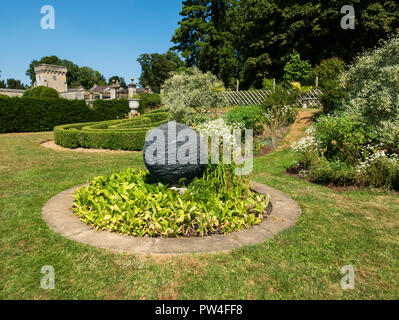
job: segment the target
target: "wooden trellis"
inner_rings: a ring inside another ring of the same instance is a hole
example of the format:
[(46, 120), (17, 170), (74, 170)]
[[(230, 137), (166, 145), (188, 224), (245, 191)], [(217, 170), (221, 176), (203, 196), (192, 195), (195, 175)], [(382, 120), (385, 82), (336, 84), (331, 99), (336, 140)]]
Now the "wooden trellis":
[[(249, 91), (227, 91), (222, 93), (224, 101), (227, 106), (240, 105), (246, 106), (251, 105), (261, 105), (265, 99), (272, 92), (269, 90), (253, 90)], [(320, 107), (321, 105), (318, 100), (318, 96), (322, 94), (321, 90), (317, 89), (312, 89), (307, 93), (303, 95), (299, 100), (298, 98), (297, 106), (306, 108), (309, 107)]]
[(227, 105), (261, 105), (264, 101), (267, 95), (268, 95), (272, 92), (269, 90), (253, 90), (249, 91), (227, 91), (223, 93), (223, 97), (226, 104)]
[(302, 96), (298, 101), (297, 106), (300, 107), (306, 108), (309, 107), (321, 107), (321, 105), (318, 99), (318, 96), (322, 94), (322, 92), (321, 90), (316, 88), (311, 90), (307, 93)]

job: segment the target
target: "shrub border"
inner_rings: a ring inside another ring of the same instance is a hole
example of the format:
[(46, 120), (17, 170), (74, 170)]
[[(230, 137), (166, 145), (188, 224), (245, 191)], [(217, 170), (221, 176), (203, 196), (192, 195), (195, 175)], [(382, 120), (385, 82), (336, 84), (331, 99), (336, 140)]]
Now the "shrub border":
[(295, 225), (301, 214), (301, 209), (293, 199), (281, 191), (259, 183), (252, 182), (253, 191), (270, 196), (272, 207), (272, 211), (269, 217), (254, 227), (225, 235), (215, 235), (198, 238), (143, 238), (104, 231), (96, 231), (73, 214), (72, 207), (74, 200), (72, 195), (80, 186), (69, 189), (55, 196), (46, 203), (42, 211), (43, 219), (51, 229), (69, 239), (92, 246), (119, 252), (139, 254), (166, 255), (196, 253), (209, 253), (226, 252), (239, 247), (260, 243), (272, 238), (281, 232)]
[[(138, 118), (127, 120), (112, 120), (101, 122), (95, 122), (71, 124), (54, 127), (54, 140), (56, 144), (62, 147), (73, 149), (75, 148), (100, 149), (118, 150), (139, 151), (143, 149), (147, 132), (167, 122), (168, 114), (165, 112), (156, 112), (145, 114)], [(129, 124), (130, 123), (137, 123), (136, 127), (128, 128), (112, 128), (112, 126)], [(102, 126), (106, 127), (106, 129), (98, 128)], [(140, 125), (140, 120), (145, 121)]]

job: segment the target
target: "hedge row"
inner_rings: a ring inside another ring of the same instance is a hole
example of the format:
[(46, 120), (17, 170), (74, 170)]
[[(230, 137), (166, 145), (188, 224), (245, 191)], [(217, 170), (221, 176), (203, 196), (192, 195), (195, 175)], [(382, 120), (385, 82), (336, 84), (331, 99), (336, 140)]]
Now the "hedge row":
[(54, 127), (65, 124), (104, 121), (113, 119), (124, 118), (126, 114), (130, 111), (128, 101), (124, 99), (116, 100), (96, 100), (91, 108), (82, 100), (71, 100), (55, 98), (56, 99), (42, 99), (26, 97), (21, 98), (10, 98), (8, 99), (0, 98), (0, 133), (25, 132), (51, 131)]
[(107, 121), (98, 123), (84, 123), (60, 126), (56, 127), (54, 130), (55, 143), (66, 148), (76, 148), (81, 147), (85, 148), (100, 149), (123, 150), (138, 151), (143, 149), (147, 132), (152, 129), (157, 127), (162, 124), (167, 122), (168, 116), (167, 112), (157, 111), (148, 113), (137, 118), (131, 119)]

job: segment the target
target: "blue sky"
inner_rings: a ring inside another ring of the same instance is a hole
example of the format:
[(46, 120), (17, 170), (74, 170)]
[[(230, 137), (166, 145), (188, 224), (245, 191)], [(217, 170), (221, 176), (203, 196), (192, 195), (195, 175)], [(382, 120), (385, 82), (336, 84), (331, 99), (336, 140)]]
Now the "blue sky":
[[(32, 59), (39, 59), (44, 56), (55, 55), (62, 59), (68, 59), (80, 66), (88, 66), (99, 71), (108, 78), (114, 75), (122, 76), (128, 81), (132, 76), (137, 80), (141, 72), (141, 68), (137, 61), (138, 56), (143, 53), (164, 53), (173, 45), (170, 41), (180, 19), (179, 13), (182, 5), (182, 0), (79, 0), (17, 0), (12, 1), (2, 1), (0, 13), (0, 28), (2, 32), (0, 51), (0, 61), (1, 79), (13, 78), (21, 80), (25, 83), (31, 83), (25, 73)], [(40, 22), (42, 18), (41, 9), (43, 5), (52, 5), (55, 10), (55, 30), (42, 30)]]

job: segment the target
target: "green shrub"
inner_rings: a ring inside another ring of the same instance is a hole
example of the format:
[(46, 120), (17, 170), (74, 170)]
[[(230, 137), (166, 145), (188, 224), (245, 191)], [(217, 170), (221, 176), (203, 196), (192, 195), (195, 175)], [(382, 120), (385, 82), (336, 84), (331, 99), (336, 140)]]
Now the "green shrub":
[(318, 82), (320, 88), (323, 92), (326, 90), (330, 90), (331, 88), (329, 85), (330, 82), (338, 82), (340, 75), (344, 72), (345, 66), (344, 61), (337, 57), (327, 59), (323, 60), (320, 64), (313, 68), (309, 76), (309, 81), (307, 82), (315, 83), (316, 77), (320, 78)]
[(264, 80), (263, 78), (262, 85), (263, 89), (269, 90), (273, 90), (274, 89), (273, 87), (274, 81), (273, 79), (269, 79), (265, 78)]
[(84, 101), (57, 99), (40, 99), (25, 97), (19, 98), (0, 99), (0, 133), (25, 132), (51, 131), (55, 126), (70, 123), (90, 121), (91, 111), (86, 105)]
[(325, 84), (323, 94), (318, 97), (319, 100), (322, 106), (323, 112), (325, 114), (332, 114), (337, 111), (341, 109), (345, 101), (348, 96), (348, 90), (343, 87), (336, 81), (330, 81)]
[(77, 148), (79, 147), (97, 149), (126, 150), (135, 151), (142, 150), (145, 142), (146, 135), (148, 131), (161, 125), (167, 122), (168, 114), (164, 112), (155, 112), (146, 114), (137, 118), (120, 120), (114, 120), (102, 122), (86, 123), (73, 124), (61, 126), (54, 128), (55, 143), (66, 148)]
[(254, 130), (255, 134), (263, 132), (265, 121), (265, 113), (262, 107), (258, 106), (240, 106), (233, 109), (224, 115), (224, 118), (227, 124), (232, 124), (237, 123), (241, 124), (244, 129), (250, 129)]
[(358, 121), (355, 117), (347, 115), (343, 115), (338, 117), (324, 116), (320, 117), (315, 125), (315, 130), (314, 134), (316, 139), (321, 143), (321, 148), (324, 149), (324, 154), (328, 160), (339, 161), (350, 164), (356, 164), (361, 158), (364, 147), (368, 144), (373, 142), (373, 136), (366, 128), (364, 124)]
[(189, 126), (194, 126), (194, 127), (202, 124), (206, 122), (210, 121), (210, 115), (208, 114), (196, 113), (198, 114), (190, 114), (189, 116), (185, 117), (182, 119), (182, 123), (183, 123)]
[(329, 161), (323, 156), (314, 156), (313, 156), (306, 166), (306, 170), (302, 171), (300, 174), (304, 177), (314, 182), (324, 184), (332, 184), (340, 186), (348, 186), (358, 184), (358, 180), (357, 176), (356, 171), (353, 166), (339, 161)]
[(123, 172), (106, 177), (96, 177), (89, 186), (80, 188), (74, 195), (76, 200), (73, 209), (75, 213), (83, 221), (99, 229), (112, 231), (142, 237), (165, 237), (204, 236), (216, 233), (226, 233), (241, 230), (260, 223), (265, 215), (269, 202), (268, 197), (251, 193), (247, 182), (236, 176), (222, 165), (208, 168), (203, 176), (187, 186), (187, 191), (182, 194), (161, 183), (155, 183), (148, 172), (129, 169)]
[(91, 114), (92, 114), (90, 121), (96, 122), (97, 121), (101, 121), (117, 119), (125, 118), (126, 114), (130, 112), (129, 103), (127, 99), (115, 99), (113, 100), (96, 100), (93, 102), (93, 106)]
[(280, 86), (277, 86), (275, 90), (271, 94), (267, 96), (262, 106), (266, 115), (266, 123), (274, 133), (282, 127), (289, 125), (295, 122), (297, 113), (295, 106), (301, 94), (299, 90), (293, 89), (290, 90)]
[(129, 112), (128, 100), (101, 100), (95, 101), (93, 108), (88, 107), (84, 100), (50, 99), (41, 99), (26, 97), (16, 98), (0, 99), (0, 133), (52, 131), (55, 126), (76, 123), (101, 121), (113, 119), (122, 118)]
[(380, 142), (393, 147), (399, 145), (399, 41), (399, 34), (397, 36), (384, 43), (381, 47), (369, 52), (363, 53), (343, 76), (342, 81), (346, 88), (350, 90), (350, 95), (344, 105), (345, 112), (353, 114), (360, 118), (372, 128), (374, 128)]
[(363, 175), (363, 178), (366, 184), (371, 185), (377, 187), (391, 187), (396, 190), (399, 190), (399, 171), (398, 164), (394, 162), (390, 159), (385, 157), (380, 157), (382, 158), (377, 159), (370, 164), (366, 171), (366, 174)]
[(312, 181), (325, 184), (369, 186), (399, 189), (399, 156), (391, 150), (383, 149), (381, 145), (375, 145), (375, 138), (359, 120), (349, 115), (343, 115), (339, 117), (321, 117), (314, 128), (307, 130), (308, 136), (293, 144), (293, 149), (299, 156), (299, 162), (294, 168), (303, 176)]
[(144, 113), (149, 110), (159, 108), (161, 107), (161, 98), (159, 94), (149, 94), (144, 93), (140, 94), (140, 106), (138, 111), (141, 113)]
[(32, 89), (25, 91), (23, 95), (24, 97), (39, 98), (43, 99), (50, 98), (59, 98), (59, 93), (54, 89), (49, 87), (39, 86)]
[(162, 100), (162, 104), (169, 109), (171, 115), (174, 120), (179, 121), (190, 116), (190, 115), (198, 113), (204, 113), (223, 104), (223, 96), (220, 94), (224, 89), (223, 83), (218, 80), (216, 76), (209, 72), (203, 74), (198, 68), (194, 67), (181, 72), (174, 73), (172, 77), (166, 80), (163, 86)]

